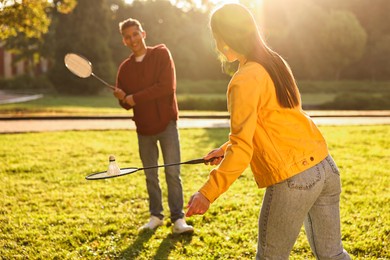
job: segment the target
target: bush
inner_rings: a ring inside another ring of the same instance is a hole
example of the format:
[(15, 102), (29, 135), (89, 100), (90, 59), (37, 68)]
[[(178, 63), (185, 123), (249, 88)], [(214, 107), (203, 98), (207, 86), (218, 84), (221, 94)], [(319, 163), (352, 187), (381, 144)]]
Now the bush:
[(31, 91), (38, 91), (42, 92), (43, 91), (48, 92), (54, 90), (53, 86), (46, 76), (42, 76), (32, 77), (28, 75), (20, 75), (22, 76), (18, 76), (11, 79), (0, 79), (0, 89), (4, 90)]
[(180, 94), (190, 94), (188, 93), (195, 94), (225, 94), (227, 90), (228, 80), (201, 80), (197, 81), (183, 80), (178, 80), (177, 85), (177, 93)]
[(390, 81), (298, 81), (298, 87), (302, 93), (334, 93), (347, 92), (351, 93), (355, 92), (364, 93), (390, 93)]
[(320, 109), (326, 109), (347, 110), (379, 110), (390, 109), (390, 94), (380, 95), (382, 96), (366, 94), (358, 93), (345, 93), (343, 94), (339, 94), (332, 102), (328, 102), (319, 106)]
[(227, 111), (227, 103), (225, 95), (211, 95), (213, 96), (205, 95), (179, 95), (178, 98), (178, 105), (180, 110), (196, 110), (223, 111)]

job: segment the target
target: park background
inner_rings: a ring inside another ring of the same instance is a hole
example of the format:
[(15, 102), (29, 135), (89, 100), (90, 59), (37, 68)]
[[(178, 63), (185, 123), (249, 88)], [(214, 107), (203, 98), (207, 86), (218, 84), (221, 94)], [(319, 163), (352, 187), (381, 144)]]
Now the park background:
[[(86, 182), (85, 174), (106, 169), (108, 154), (115, 153), (121, 166), (140, 166), (135, 131), (67, 131), (0, 135), (0, 186), (2, 198), (0, 202), (0, 255), (6, 259), (249, 259), (254, 258), (257, 234), (257, 217), (264, 191), (256, 188), (249, 170), (215, 203), (206, 215), (188, 220), (197, 229), (193, 236), (172, 236), (169, 220), (158, 231), (139, 235), (136, 229), (148, 218), (146, 194), (143, 173), (101, 182)], [(120, 108), (110, 92), (94, 78), (80, 79), (70, 73), (64, 66), (63, 59), (67, 52), (80, 53), (92, 62), (95, 74), (111, 83), (115, 82), (116, 68), (130, 53), (122, 44), (118, 28), (118, 22), (129, 17), (140, 19), (147, 34), (147, 45), (165, 43), (171, 51), (176, 64), (179, 107), (182, 114), (211, 115), (226, 114), (226, 85), (230, 77), (222, 72), (208, 26), (209, 10), (223, 1), (136, 1), (102, 0), (2, 1), (0, 3), (0, 22), (2, 48), (12, 53), (15, 62), (25, 63), (25, 73), (11, 78), (0, 77), (0, 91), (18, 93), (43, 94), (42, 98), (27, 102), (0, 105), (0, 115), (6, 117), (69, 115), (121, 115), (130, 113)], [(240, 1), (254, 12), (266, 42), (288, 61), (298, 81), (305, 109), (338, 110), (390, 110), (390, 25), (389, 20), (390, 2), (385, 0), (296, 0), (274, 0), (252, 1)], [(344, 246), (356, 259), (389, 259), (390, 214), (389, 207), (390, 130), (388, 125), (372, 126), (320, 126), (341, 171), (343, 187), (341, 207)], [(198, 158), (226, 140), (228, 129), (180, 129), (183, 160)], [(211, 168), (206, 166), (182, 166), (185, 202), (202, 184)], [(291, 255), (291, 259), (313, 259), (303, 229)], [(49, 63), (48, 71), (40, 71), (39, 64), (43, 58)]]
[[(116, 71), (122, 60), (130, 55), (129, 51), (123, 44), (118, 28), (119, 22), (130, 17), (139, 19), (147, 33), (147, 45), (165, 43), (171, 51), (177, 69), (179, 104), (181, 110), (226, 110), (225, 93), (229, 75), (222, 73), (208, 25), (209, 10), (223, 1), (178, 0), (166, 1), (144, 1), (98, 0), (94, 1), (78, 0), (29, 1), (18, 6), (18, 1), (2, 0), (0, 40), (4, 49), (11, 51), (14, 62), (23, 61), (25, 73), (12, 78), (0, 78), (0, 90), (25, 91), (50, 95), (104, 96), (103, 86), (93, 78), (81, 80), (67, 71), (63, 61), (66, 53), (71, 52), (79, 53), (89, 59), (94, 67), (94, 73), (111, 84), (115, 84)], [(390, 109), (390, 25), (388, 17), (390, 2), (385, 0), (370, 1), (366, 0), (298, 0), (293, 2), (286, 0), (241, 0), (255, 15), (263, 36), (269, 46), (281, 54), (291, 66), (303, 96), (303, 106), (310, 109)], [(43, 73), (39, 66), (43, 58), (49, 64)], [(17, 4), (7, 7), (6, 2)]]

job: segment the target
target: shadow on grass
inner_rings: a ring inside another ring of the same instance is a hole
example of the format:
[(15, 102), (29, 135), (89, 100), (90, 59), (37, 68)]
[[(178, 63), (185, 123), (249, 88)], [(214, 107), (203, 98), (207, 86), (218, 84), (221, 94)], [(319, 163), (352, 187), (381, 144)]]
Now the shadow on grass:
[(131, 245), (122, 252), (117, 259), (134, 259), (138, 256), (139, 256), (141, 252), (145, 249), (145, 245), (150, 239), (154, 234), (155, 233), (154, 229), (149, 231), (141, 232), (133, 243), (132, 245)]
[[(169, 234), (161, 243), (155, 254), (152, 259), (168, 259), (169, 256), (172, 250), (174, 250), (178, 244), (185, 245), (190, 243), (192, 239), (193, 233), (189, 234), (185, 234), (179, 235)], [(145, 245), (151, 238), (154, 235), (155, 231), (151, 230), (140, 233), (134, 243), (124, 250), (116, 259), (135, 259), (141, 254), (144, 249), (145, 251)]]
[(178, 244), (181, 244), (184, 250), (185, 250), (185, 245), (190, 243), (192, 239), (193, 235), (192, 233), (188, 234), (183, 234), (179, 235), (169, 234), (161, 243), (153, 259), (168, 259), (169, 256), (171, 251), (175, 249)]

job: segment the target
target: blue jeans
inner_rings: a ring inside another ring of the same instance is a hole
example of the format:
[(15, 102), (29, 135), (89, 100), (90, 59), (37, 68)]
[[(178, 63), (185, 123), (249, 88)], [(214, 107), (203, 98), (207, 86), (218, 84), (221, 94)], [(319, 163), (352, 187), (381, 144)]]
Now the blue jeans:
[(312, 251), (317, 259), (350, 259), (349, 255), (343, 248), (341, 240), (339, 204), (340, 199), (341, 187), (339, 171), (330, 154), (323, 161), (311, 168), (284, 181), (266, 188), (259, 220), (258, 246), (256, 259), (288, 259), (291, 251), (298, 236), (303, 222)]
[[(159, 142), (163, 157), (164, 164), (176, 163), (180, 162), (180, 151), (179, 136), (176, 124), (176, 121), (171, 121), (163, 132), (152, 136), (145, 136), (138, 134), (138, 140), (139, 152), (143, 167), (154, 166), (158, 165), (158, 161), (159, 153), (158, 144)], [(180, 175), (180, 165), (165, 167), (165, 175), (168, 191), (168, 203), (170, 210), (172, 223), (178, 219), (184, 217), (183, 206), (183, 193)], [(159, 181), (158, 172), (158, 168), (144, 170), (149, 198), (149, 210), (151, 215), (164, 219), (162, 200), (162, 193)]]

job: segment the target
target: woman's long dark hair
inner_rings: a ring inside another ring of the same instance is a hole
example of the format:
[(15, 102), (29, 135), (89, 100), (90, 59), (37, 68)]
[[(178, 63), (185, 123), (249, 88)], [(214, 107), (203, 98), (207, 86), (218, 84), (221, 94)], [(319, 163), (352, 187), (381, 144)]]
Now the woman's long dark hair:
[(238, 53), (244, 55), (249, 61), (253, 61), (262, 65), (269, 74), (275, 86), (278, 103), (283, 107), (288, 108), (292, 108), (296, 106), (300, 103), (297, 85), (290, 68), (284, 59), (278, 54), (268, 47), (261, 37), (254, 19), (252, 15), (247, 8), (239, 4), (225, 4), (212, 13), (210, 23), (211, 29), (217, 40), (220, 38), (232, 49)]

